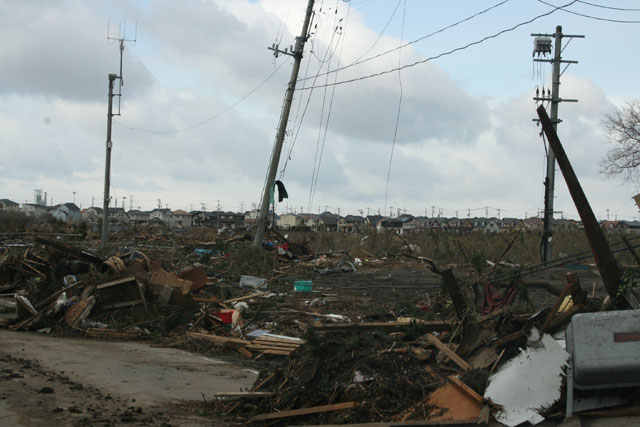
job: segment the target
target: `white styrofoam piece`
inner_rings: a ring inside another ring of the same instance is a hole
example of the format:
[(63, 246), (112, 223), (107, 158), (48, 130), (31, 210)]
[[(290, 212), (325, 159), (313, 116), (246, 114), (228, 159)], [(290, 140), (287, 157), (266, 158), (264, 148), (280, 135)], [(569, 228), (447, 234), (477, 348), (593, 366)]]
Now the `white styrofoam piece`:
[[(560, 399), (563, 374), (570, 355), (549, 334), (545, 334), (537, 341), (531, 342), (528, 348), (509, 361), (489, 378), (489, 382), (484, 397), (503, 407), (494, 415), (497, 421), (509, 426), (515, 426), (527, 421), (534, 425), (545, 419), (537, 412), (550, 406)], [(539, 336), (538, 330), (533, 329), (532, 338)]]

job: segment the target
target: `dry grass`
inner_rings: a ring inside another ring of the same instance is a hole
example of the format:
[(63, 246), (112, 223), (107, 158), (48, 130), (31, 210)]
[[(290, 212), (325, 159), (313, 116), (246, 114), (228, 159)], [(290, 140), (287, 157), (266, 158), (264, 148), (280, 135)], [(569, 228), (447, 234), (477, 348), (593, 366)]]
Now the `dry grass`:
[[(289, 239), (297, 243), (305, 242), (310, 249), (318, 253), (340, 250), (346, 250), (353, 256), (362, 256), (369, 257), (373, 255), (380, 257), (389, 253), (398, 254), (407, 252), (407, 244), (418, 246), (420, 251), (412, 254), (428, 257), (442, 264), (471, 264), (473, 258), (482, 258), (493, 261), (497, 260), (513, 240), (512, 245), (501, 260), (523, 265), (540, 264), (540, 252), (541, 236), (536, 233), (519, 233), (515, 231), (493, 234), (474, 233), (466, 234), (438, 233), (423, 232), (399, 236), (392, 233), (371, 231), (367, 233), (355, 234), (328, 232), (289, 232)], [(553, 244), (553, 258), (560, 258), (591, 250), (584, 231), (575, 231), (558, 231), (554, 233)], [(629, 252), (617, 252), (616, 257), (622, 265), (635, 264)], [(614, 233), (608, 233), (607, 238), (611, 245), (621, 241), (621, 236)], [(589, 258), (579, 261), (583, 263), (594, 263), (593, 259)]]

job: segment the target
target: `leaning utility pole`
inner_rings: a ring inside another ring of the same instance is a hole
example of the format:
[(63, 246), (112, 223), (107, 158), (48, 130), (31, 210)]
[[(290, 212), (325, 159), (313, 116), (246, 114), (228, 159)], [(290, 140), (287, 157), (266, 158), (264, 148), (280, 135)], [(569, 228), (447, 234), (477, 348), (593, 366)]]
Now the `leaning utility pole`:
[(109, 83), (108, 106), (107, 135), (106, 146), (105, 174), (104, 185), (103, 215), (102, 218), (102, 231), (101, 248), (105, 249), (107, 244), (108, 232), (108, 217), (110, 182), (110, 174), (111, 152), (112, 146), (111, 135), (113, 112), (112, 114), (113, 98), (113, 92), (115, 79), (119, 77), (115, 74), (108, 74)]
[[(560, 67), (562, 63), (571, 64), (577, 64), (577, 61), (562, 60), (562, 38), (584, 38), (584, 35), (566, 35), (562, 33), (562, 26), (557, 26), (555, 34), (531, 34), (534, 38), (534, 50), (533, 54), (541, 54), (550, 53), (551, 45), (550, 37), (555, 39), (553, 59), (539, 58), (534, 58), (534, 62), (547, 62), (553, 64), (552, 81), (552, 89), (550, 97), (544, 95), (533, 97), (536, 102), (551, 101), (551, 110), (550, 119), (553, 125), (555, 131), (557, 131), (557, 125), (561, 120), (558, 119), (558, 106), (560, 102), (578, 102), (574, 99), (562, 99), (559, 97), (560, 75), (561, 77)], [(544, 182), (545, 190), (545, 204), (542, 243), (542, 262), (546, 263), (551, 261), (552, 253), (552, 227), (554, 210), (553, 206), (554, 200), (555, 172), (555, 166), (556, 162), (553, 150), (548, 150), (547, 157), (546, 177)]]
[(265, 231), (271, 191), (273, 187), (285, 136), (287, 124), (291, 107), (298, 74), (303, 54), (304, 46), (307, 39), (312, 14), (313, 10), (314, 0), (308, 0), (305, 17), (300, 36), (295, 39), (295, 47), (289, 51), (286, 49), (282, 52), (276, 44), (269, 49), (274, 51), (276, 57), (281, 53), (294, 57), (294, 62), (289, 83), (286, 91), (284, 103), (273, 151), (263, 195), (257, 220), (255, 237), (252, 245), (257, 248), (261, 247)]

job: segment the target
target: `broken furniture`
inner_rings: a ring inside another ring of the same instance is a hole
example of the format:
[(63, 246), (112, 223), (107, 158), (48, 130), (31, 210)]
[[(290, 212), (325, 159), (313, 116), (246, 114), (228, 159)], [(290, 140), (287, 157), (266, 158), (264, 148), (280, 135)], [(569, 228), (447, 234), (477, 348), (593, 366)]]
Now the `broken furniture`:
[(146, 301), (144, 295), (143, 285), (134, 277), (128, 277), (126, 278), (98, 285), (96, 289), (101, 298), (103, 309), (112, 309), (140, 304), (144, 305), (146, 310)]

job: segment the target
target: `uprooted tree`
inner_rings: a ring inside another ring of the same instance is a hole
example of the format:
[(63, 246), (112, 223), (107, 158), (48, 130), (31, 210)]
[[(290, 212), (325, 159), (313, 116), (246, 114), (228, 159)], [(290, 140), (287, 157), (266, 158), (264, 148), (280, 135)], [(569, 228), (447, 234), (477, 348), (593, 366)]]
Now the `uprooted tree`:
[(609, 176), (614, 176), (633, 181), (640, 180), (640, 99), (632, 100), (626, 102), (625, 106), (611, 114), (605, 116), (604, 123), (613, 147), (607, 153), (600, 163), (601, 168), (601, 172)]

